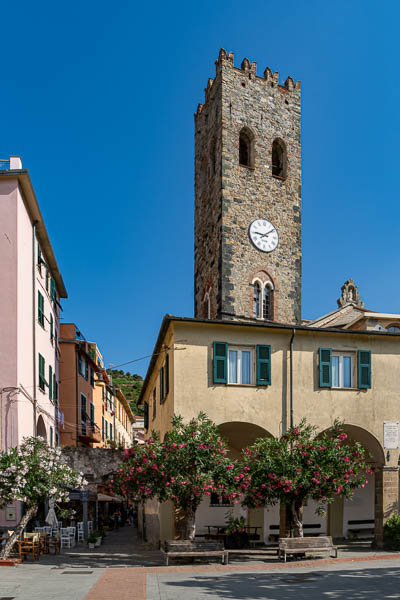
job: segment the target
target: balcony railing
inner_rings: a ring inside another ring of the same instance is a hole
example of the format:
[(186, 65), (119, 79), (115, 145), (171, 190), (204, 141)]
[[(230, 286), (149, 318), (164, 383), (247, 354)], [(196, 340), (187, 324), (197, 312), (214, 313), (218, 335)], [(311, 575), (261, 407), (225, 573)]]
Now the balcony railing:
[(10, 160), (8, 159), (0, 159), (0, 170), (10, 170)]
[(84, 439), (92, 443), (100, 443), (102, 438), (101, 437), (101, 432), (99, 427), (94, 423), (90, 423), (90, 421), (85, 422), (87, 423), (82, 422), (81, 427), (81, 432), (79, 437)]

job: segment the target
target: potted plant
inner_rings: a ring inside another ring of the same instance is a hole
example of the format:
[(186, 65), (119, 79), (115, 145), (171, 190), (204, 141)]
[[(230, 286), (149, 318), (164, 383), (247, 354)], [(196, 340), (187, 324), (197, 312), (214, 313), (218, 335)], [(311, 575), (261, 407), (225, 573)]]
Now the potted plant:
[(91, 533), (88, 538), (88, 543), (89, 549), (94, 549), (96, 545), (97, 539), (97, 538), (94, 533)]
[(101, 545), (102, 539), (102, 535), (100, 531), (95, 531), (93, 535), (96, 537), (96, 541), (95, 546), (98, 547)]
[(229, 549), (239, 549), (243, 548), (248, 545), (249, 537), (246, 530), (246, 524), (243, 516), (234, 518), (232, 512), (227, 512), (227, 525), (225, 529), (225, 547)]

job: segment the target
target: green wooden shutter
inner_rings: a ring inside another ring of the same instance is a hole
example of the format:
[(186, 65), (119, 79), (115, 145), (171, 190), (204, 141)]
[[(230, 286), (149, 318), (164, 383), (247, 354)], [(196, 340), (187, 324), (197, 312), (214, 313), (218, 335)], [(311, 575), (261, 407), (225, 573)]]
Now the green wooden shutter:
[(358, 388), (362, 389), (366, 389), (371, 388), (371, 351), (365, 350), (358, 350)]
[(257, 370), (256, 368), (257, 379), (256, 381), (258, 386), (265, 385), (271, 385), (271, 345), (257, 345)]
[(148, 430), (149, 420), (149, 406), (147, 402), (145, 402), (144, 405), (144, 429)]
[(89, 375), (89, 366), (87, 360), (85, 360), (85, 377), (86, 381), (88, 381)]
[(50, 339), (53, 344), (54, 334), (54, 322), (53, 315), (54, 314), (50, 313)]
[(166, 354), (165, 363), (165, 395), (167, 396), (169, 392), (169, 354)]
[(56, 375), (54, 372), (53, 377), (53, 399), (56, 400), (58, 399), (58, 384), (57, 382)]
[(46, 382), (45, 375), (45, 360), (43, 356), (39, 353), (38, 357), (39, 359), (39, 386), (42, 391), (45, 391)]
[(104, 442), (104, 416), (102, 416), (102, 439)]
[(319, 348), (319, 375), (320, 387), (332, 387), (332, 373), (331, 364), (332, 350), (328, 348)]
[(160, 372), (160, 405), (163, 401), (164, 399), (164, 367), (161, 367)]
[(38, 290), (38, 318), (39, 322), (43, 327), (44, 325), (44, 298), (42, 294)]
[(228, 344), (225, 342), (213, 342), (213, 383), (227, 383), (227, 364)]
[(49, 388), (49, 397), (51, 401), (53, 398), (53, 374), (52, 367), (53, 366), (49, 365), (49, 384), (48, 382)]
[(52, 300), (55, 301), (56, 297), (55, 282), (52, 276), (50, 279), (50, 295)]

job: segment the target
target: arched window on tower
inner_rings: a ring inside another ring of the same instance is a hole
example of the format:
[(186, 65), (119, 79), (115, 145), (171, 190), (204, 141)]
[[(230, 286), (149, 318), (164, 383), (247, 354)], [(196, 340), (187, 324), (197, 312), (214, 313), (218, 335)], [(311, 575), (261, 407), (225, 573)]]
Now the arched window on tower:
[(253, 299), (254, 297), (253, 308), (253, 314), (255, 318), (259, 318), (260, 316), (261, 291), (261, 287), (259, 282), (257, 281), (253, 283), (254, 293)]
[(251, 132), (246, 128), (241, 130), (239, 138), (239, 163), (241, 166), (252, 167), (253, 165), (253, 155), (252, 142), (253, 140)]
[(278, 177), (282, 179), (286, 179), (287, 173), (287, 155), (285, 143), (281, 139), (277, 138), (273, 141), (272, 148), (272, 176)]
[(264, 287), (263, 300), (263, 319), (268, 320), (272, 320), (272, 314), (273, 300), (272, 296), (273, 294), (273, 290), (270, 284), (266, 283)]

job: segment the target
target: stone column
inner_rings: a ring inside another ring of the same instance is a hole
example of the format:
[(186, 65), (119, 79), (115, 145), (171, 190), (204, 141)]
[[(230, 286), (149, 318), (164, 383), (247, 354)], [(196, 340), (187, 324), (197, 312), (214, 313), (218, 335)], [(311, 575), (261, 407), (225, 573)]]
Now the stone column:
[(327, 526), (328, 524), (328, 534), (333, 538), (339, 539), (344, 537), (343, 532), (343, 521), (344, 501), (343, 497), (340, 496), (335, 499), (333, 503), (328, 505)]
[(377, 547), (383, 547), (383, 527), (388, 518), (395, 512), (397, 512), (399, 507), (399, 467), (377, 467), (375, 470), (375, 538), (374, 542)]

